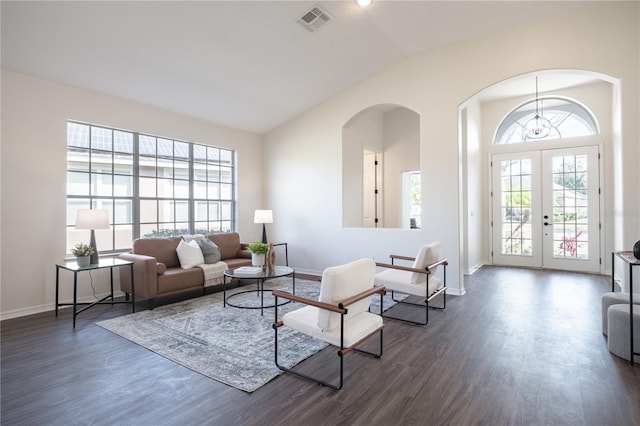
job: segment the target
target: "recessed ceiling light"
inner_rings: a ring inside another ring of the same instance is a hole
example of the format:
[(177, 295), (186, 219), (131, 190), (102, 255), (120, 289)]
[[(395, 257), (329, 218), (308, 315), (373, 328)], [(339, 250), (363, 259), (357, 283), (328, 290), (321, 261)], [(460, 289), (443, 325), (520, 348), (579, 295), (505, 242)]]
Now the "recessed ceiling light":
[(357, 0), (356, 2), (359, 6), (364, 7), (369, 6), (371, 4), (372, 0)]

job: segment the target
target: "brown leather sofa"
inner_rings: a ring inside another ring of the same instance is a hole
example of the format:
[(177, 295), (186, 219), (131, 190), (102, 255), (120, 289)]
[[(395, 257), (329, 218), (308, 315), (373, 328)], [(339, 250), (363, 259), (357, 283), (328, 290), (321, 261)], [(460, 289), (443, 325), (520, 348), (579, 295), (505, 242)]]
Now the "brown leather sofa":
[[(153, 309), (157, 297), (169, 296), (196, 290), (204, 290), (204, 271), (200, 268), (182, 269), (176, 250), (183, 237), (168, 237), (166, 238), (146, 238), (136, 239), (133, 243), (131, 252), (120, 254), (119, 258), (134, 262), (135, 297), (148, 299), (150, 309)], [(238, 233), (224, 233), (205, 236), (219, 247), (222, 261), (226, 263), (229, 268), (251, 265), (251, 253), (247, 249), (248, 244), (240, 243), (240, 237)], [(120, 268), (120, 288), (128, 297), (131, 292), (131, 283), (130, 270), (126, 268)]]

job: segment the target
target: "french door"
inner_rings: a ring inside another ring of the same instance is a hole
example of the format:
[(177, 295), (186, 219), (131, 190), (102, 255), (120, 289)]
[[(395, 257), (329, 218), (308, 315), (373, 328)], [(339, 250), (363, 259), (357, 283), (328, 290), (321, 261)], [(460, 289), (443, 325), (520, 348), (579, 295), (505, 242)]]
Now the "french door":
[(599, 167), (597, 146), (579, 147), (492, 155), (492, 251), (494, 264), (547, 268), (591, 272), (600, 272)]

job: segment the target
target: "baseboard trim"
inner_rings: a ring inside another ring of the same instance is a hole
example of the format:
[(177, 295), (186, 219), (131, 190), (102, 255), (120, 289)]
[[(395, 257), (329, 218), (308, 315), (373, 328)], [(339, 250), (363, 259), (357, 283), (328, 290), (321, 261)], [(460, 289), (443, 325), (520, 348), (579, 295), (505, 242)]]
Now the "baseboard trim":
[(468, 269), (463, 272), (465, 276), (466, 275), (471, 275), (484, 266), (484, 263), (479, 263)]
[[(12, 319), (30, 315), (39, 314), (45, 312), (51, 312), (55, 311), (55, 302), (52, 303), (29, 307), (12, 310), (0, 313), (0, 321)], [(92, 296), (78, 298), (78, 303), (91, 303), (97, 299)], [(125, 296), (124, 293), (120, 291), (114, 291), (114, 298)], [(104, 293), (96, 296), (99, 299), (111, 294), (109, 293)], [(72, 299), (67, 300), (60, 300), (59, 303), (73, 303)], [(72, 308), (70, 306), (63, 306), (58, 309)]]
[(451, 295), (454, 296), (463, 296), (466, 294), (466, 290), (457, 288), (447, 287), (447, 296)]

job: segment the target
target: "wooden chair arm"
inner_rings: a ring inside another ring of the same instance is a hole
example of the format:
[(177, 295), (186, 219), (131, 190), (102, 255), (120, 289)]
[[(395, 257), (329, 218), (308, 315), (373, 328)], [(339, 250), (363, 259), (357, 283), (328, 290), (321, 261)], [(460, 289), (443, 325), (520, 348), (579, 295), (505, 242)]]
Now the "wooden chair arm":
[(386, 268), (401, 270), (418, 273), (430, 274), (430, 270), (438, 266), (443, 265), (445, 268), (448, 264), (448, 259), (442, 259), (428, 266), (424, 269), (409, 267), (399, 265), (376, 262), (376, 266)]
[(274, 297), (281, 297), (290, 300), (313, 306), (335, 312), (341, 314), (346, 314), (346, 309), (326, 303), (311, 299), (306, 298), (286, 292), (278, 290), (273, 290), (272, 293)]
[(356, 302), (374, 294), (379, 294), (383, 295), (386, 294), (386, 290), (384, 286), (374, 287), (370, 289), (355, 295), (339, 303), (338, 306), (340, 308), (345, 308), (350, 305)]
[(324, 309), (341, 314), (347, 314), (347, 309), (346, 307), (356, 302), (374, 294), (386, 294), (385, 286), (374, 287), (351, 297), (337, 304), (338, 306), (299, 296), (286, 292), (278, 290), (273, 290), (272, 293), (274, 297), (279, 297)]
[(390, 257), (392, 259), (396, 259), (410, 261), (415, 261), (415, 257), (411, 257), (407, 256), (397, 255), (391, 254)]
[(427, 276), (430, 272), (426, 269), (422, 269), (410, 267), (403, 266), (399, 265), (391, 264), (376, 262), (376, 266), (386, 268), (401, 270), (418, 273), (427, 274)]

